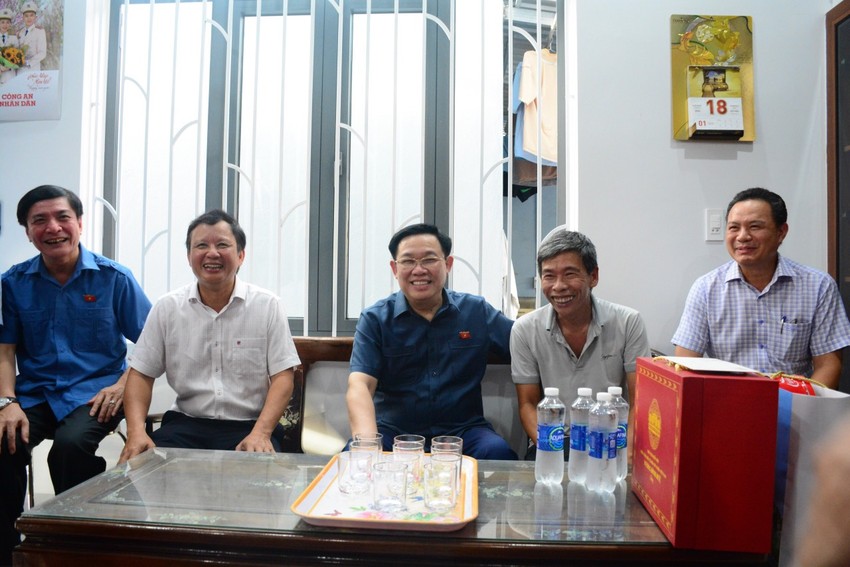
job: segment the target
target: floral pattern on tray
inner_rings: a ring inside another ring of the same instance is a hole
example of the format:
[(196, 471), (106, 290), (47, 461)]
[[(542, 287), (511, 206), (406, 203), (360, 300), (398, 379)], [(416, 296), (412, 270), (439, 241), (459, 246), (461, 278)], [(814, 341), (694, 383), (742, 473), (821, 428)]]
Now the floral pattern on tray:
[(462, 490), (455, 508), (447, 513), (439, 514), (426, 508), (420, 491), (408, 496), (407, 510), (391, 513), (378, 511), (373, 508), (370, 494), (351, 495), (340, 493), (336, 482), (337, 466), (335, 456), (292, 505), (292, 511), (309, 524), (344, 527), (436, 531), (449, 531), (460, 529), (478, 516), (478, 502), (477, 461), (469, 457), (463, 457), (462, 476)]

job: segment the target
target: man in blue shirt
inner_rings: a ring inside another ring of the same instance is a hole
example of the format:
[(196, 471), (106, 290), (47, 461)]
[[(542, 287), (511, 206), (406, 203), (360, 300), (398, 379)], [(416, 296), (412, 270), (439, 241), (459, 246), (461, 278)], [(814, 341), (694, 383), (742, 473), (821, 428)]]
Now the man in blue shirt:
[(17, 219), (40, 254), (9, 269), (2, 277), (4, 325), (0, 329), (0, 564), (10, 564), (13, 547), (21, 540), (13, 524), (22, 511), (26, 484), (26, 469), (32, 448), (48, 437), (54, 441), (47, 460), (56, 494), (106, 470), (104, 459), (95, 455), (99, 442), (120, 422), (126, 371), (126, 339), (138, 339), (151, 305), (129, 269), (87, 250), (79, 243), (82, 226), (82, 202), (72, 191), (47, 184), (30, 191), (18, 202)]
[(392, 257), (390, 265), (401, 290), (363, 310), (357, 325), (351, 360), (347, 400), (352, 434), (378, 432), (383, 434), (384, 449), (391, 450), (394, 436), (402, 433), (423, 435), (428, 445), (432, 436), (453, 435), (463, 437), (463, 453), (478, 459), (517, 459), (516, 454), (484, 418), (481, 385), (490, 351), (508, 359), (511, 321), (480, 297), (443, 289), (452, 266), (451, 239), (432, 225), (418, 224), (403, 228), (392, 237), (389, 247)]

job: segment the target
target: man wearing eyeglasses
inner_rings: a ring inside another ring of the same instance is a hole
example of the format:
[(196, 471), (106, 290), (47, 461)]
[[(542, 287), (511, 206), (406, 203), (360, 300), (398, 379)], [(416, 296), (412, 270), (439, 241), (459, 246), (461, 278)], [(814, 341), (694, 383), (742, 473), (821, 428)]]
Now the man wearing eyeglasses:
[(481, 385), (490, 351), (509, 358), (509, 341), (512, 322), (482, 297), (444, 289), (447, 277), (453, 263), (451, 239), (432, 225), (416, 224), (401, 229), (390, 239), (391, 269), (401, 289), (362, 311), (356, 328), (346, 397), (352, 434), (378, 432), (383, 434), (384, 450), (391, 450), (393, 438), (402, 433), (424, 435), (427, 444), (436, 435), (455, 435), (463, 437), (463, 453), (478, 459), (517, 459), (516, 454), (484, 418)]

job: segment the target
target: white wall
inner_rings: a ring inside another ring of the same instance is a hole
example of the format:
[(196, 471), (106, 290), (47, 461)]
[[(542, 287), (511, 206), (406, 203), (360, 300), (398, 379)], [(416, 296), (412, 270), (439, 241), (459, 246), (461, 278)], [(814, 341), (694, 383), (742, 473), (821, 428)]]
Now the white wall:
[[(722, 242), (704, 242), (703, 209), (724, 208), (736, 191), (759, 185), (780, 193), (789, 207), (789, 235), (780, 252), (803, 263), (826, 270), (825, 15), (835, 2), (827, 0), (711, 1), (656, 0), (652, 2), (578, 0), (578, 229), (592, 237), (601, 260), (598, 296), (636, 308), (644, 315), (652, 346), (667, 353), (692, 280), (729, 259)], [(673, 140), (671, 122), (669, 20), (671, 14), (751, 15), (753, 19), (754, 78), (756, 139), (754, 143), (680, 142)]]
[[(12, 265), (35, 255), (37, 250), (28, 242), (22, 227), (17, 224), (15, 212), (18, 200), (27, 190), (42, 184), (56, 184), (79, 192), (81, 145), (80, 141), (83, 110), (83, 61), (81, 57), (67, 54), (81, 54), (84, 48), (86, 11), (81, 4), (66, 2), (64, 29), (64, 43), (62, 107), (61, 119), (57, 121), (0, 122), (0, 136), (6, 148), (18, 148), (0, 173), (0, 202), (2, 206), (0, 240), (0, 273)], [(52, 494), (46, 462), (48, 442), (38, 448), (34, 462), (36, 495)], [(109, 462), (114, 463), (121, 446), (115, 442), (104, 442), (99, 454), (106, 454)]]
[[(18, 200), (26, 191), (42, 184), (55, 184), (79, 192), (80, 174), (81, 123), (83, 111), (83, 59), (80, 55), (84, 52), (86, 11), (83, 2), (66, 2), (64, 29), (64, 52), (62, 76), (62, 99), (61, 120), (54, 121), (0, 122), (0, 139), (7, 151), (0, 177), (0, 202), (2, 206), (2, 231), (0, 235), (0, 273), (14, 264), (35, 255), (37, 250), (27, 241), (23, 228), (17, 224), (15, 212)], [(84, 218), (84, 238), (86, 229)]]

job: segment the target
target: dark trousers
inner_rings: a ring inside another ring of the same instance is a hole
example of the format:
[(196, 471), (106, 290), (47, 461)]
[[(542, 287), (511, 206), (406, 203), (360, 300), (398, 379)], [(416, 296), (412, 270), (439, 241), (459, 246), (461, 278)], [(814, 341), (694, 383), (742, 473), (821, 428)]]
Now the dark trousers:
[[(214, 450), (234, 450), (239, 443), (252, 431), (256, 421), (234, 421), (191, 417), (176, 411), (169, 411), (164, 414), (161, 426), (153, 432), (151, 438), (158, 447), (188, 448)], [(275, 451), (280, 452), (285, 431), (281, 423), (277, 425), (271, 437), (271, 441)]]
[(48, 454), (48, 466), (55, 493), (58, 494), (104, 471), (106, 464), (103, 458), (95, 455), (100, 441), (116, 427), (124, 416), (120, 414), (107, 423), (99, 423), (95, 417), (89, 416), (90, 407), (86, 405), (78, 408), (59, 422), (46, 402), (25, 410), (29, 424), (29, 444), (23, 443), (18, 430), (16, 442), (16, 453), (9, 453), (5, 438), (0, 441), (0, 565), (10, 565), (12, 549), (20, 542), (20, 536), (13, 525), (22, 512), (26, 493), (26, 466), (30, 463), (32, 449), (46, 439), (53, 439), (53, 445)]

